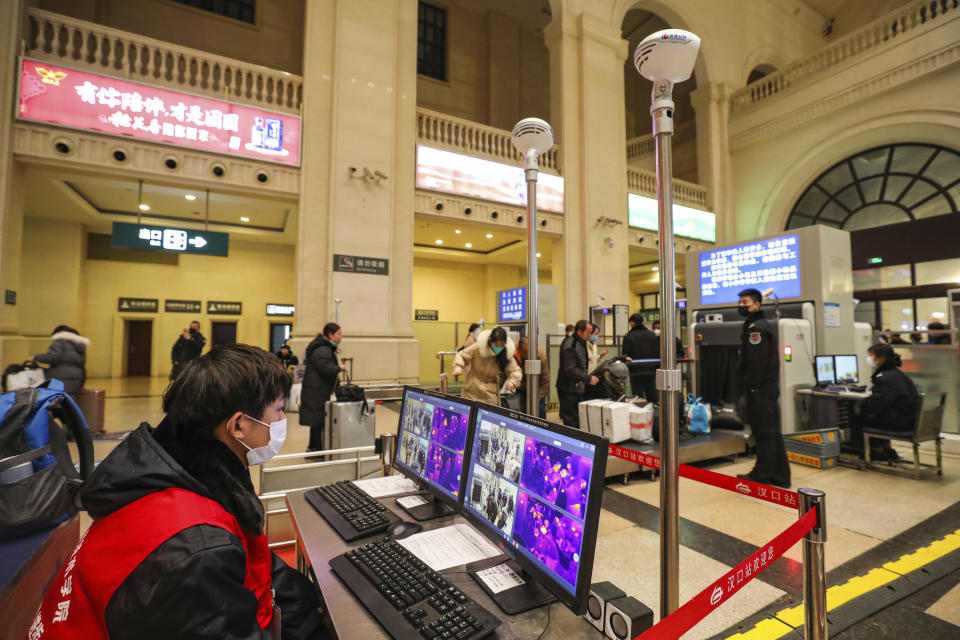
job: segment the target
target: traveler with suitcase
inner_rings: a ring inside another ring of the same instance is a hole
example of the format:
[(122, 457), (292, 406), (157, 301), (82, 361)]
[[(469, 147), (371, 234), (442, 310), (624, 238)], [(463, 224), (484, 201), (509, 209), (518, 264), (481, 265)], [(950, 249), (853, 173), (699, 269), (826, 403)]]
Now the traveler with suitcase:
[(57, 379), (63, 382), (64, 391), (72, 396), (76, 396), (82, 388), (86, 379), (85, 363), (87, 349), (90, 343), (89, 339), (80, 335), (76, 330), (66, 325), (58, 325), (52, 335), (52, 342), (46, 353), (28, 357), (27, 362), (34, 362), (48, 365), (45, 375), (47, 379)]
[(342, 329), (338, 324), (330, 322), (325, 325), (322, 332), (307, 346), (305, 360), (306, 368), (302, 384), (299, 419), (300, 424), (310, 428), (308, 451), (318, 451), (324, 448), (323, 435), (325, 420), (325, 405), (336, 388), (339, 374), (347, 369), (337, 363), (337, 350), (342, 339)]

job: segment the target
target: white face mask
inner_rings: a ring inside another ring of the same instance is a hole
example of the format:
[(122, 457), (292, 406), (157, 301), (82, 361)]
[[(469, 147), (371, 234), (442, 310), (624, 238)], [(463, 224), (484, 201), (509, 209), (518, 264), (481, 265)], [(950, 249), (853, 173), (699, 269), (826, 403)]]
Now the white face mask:
[(652, 331), (656, 334), (655, 335), (659, 336), (661, 331), (659, 330), (661, 329), (655, 329)]
[(868, 366), (872, 368), (876, 368), (876, 364), (874, 359), (873, 356), (869, 355), (866, 358), (866, 362)]
[(252, 466), (264, 464), (274, 457), (280, 450), (285, 440), (287, 424), (287, 418), (268, 424), (256, 419), (246, 414), (242, 414), (246, 417), (260, 424), (268, 427), (270, 431), (270, 440), (268, 444), (262, 447), (252, 448), (246, 444), (243, 440), (239, 440), (241, 444), (248, 449), (247, 456), (248, 464)]

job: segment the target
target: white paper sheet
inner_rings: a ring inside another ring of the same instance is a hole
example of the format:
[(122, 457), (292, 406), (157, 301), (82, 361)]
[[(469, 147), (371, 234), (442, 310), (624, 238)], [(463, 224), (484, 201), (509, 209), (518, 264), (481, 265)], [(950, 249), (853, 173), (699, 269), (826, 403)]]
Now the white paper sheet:
[(363, 490), (374, 498), (378, 498), (412, 492), (417, 490), (417, 485), (403, 475), (392, 475), (390, 476), (366, 479), (353, 481), (353, 484)]
[(492, 544), (466, 524), (457, 524), (419, 533), (398, 541), (403, 546), (434, 570), (438, 571), (455, 566), (466, 564), (499, 555), (500, 551)]
[(511, 588), (522, 585), (526, 582), (505, 563), (493, 567), (479, 571), (476, 574), (486, 585), (492, 593), (496, 594)]
[(397, 499), (397, 504), (407, 509), (419, 506), (427, 503), (427, 500), (418, 495), (413, 495), (400, 498)]

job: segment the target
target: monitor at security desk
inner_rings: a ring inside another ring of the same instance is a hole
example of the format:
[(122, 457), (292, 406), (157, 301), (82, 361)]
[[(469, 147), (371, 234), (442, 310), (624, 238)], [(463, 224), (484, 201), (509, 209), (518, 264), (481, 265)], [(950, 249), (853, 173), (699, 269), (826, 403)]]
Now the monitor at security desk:
[(403, 474), (427, 489), (429, 496), (420, 500), (408, 498), (398, 499), (398, 504), (416, 519), (421, 520), (453, 513), (462, 495), (464, 456), (473, 405), (459, 397), (407, 386), (404, 391), (397, 435), (397, 446), (393, 464)]
[(816, 379), (818, 386), (825, 386), (837, 383), (834, 365), (834, 357), (827, 355), (819, 355), (815, 357)]
[(558, 425), (528, 415), (477, 402), (466, 470), (466, 483), (462, 512), (472, 524), (495, 542), (514, 562), (521, 574), (526, 573), (526, 584), (495, 593), (472, 571), (474, 577), (506, 613), (516, 613), (551, 601), (553, 595), (577, 614), (584, 613), (589, 593), (609, 440), (592, 434)]
[(836, 355), (834, 358), (834, 367), (837, 384), (856, 384), (859, 382), (858, 369), (858, 360), (856, 355)]

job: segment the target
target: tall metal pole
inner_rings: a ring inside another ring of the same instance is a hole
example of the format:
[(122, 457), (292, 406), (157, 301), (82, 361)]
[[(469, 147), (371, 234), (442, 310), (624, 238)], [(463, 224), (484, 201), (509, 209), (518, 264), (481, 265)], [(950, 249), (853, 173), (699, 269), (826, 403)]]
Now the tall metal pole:
[(527, 185), (527, 291), (526, 310), (528, 317), (528, 354), (524, 365), (527, 378), (527, 402), (526, 410), (528, 415), (537, 416), (539, 405), (539, 379), (541, 371), (541, 365), (538, 355), (538, 269), (537, 246), (537, 217), (536, 198), (538, 169), (536, 163), (536, 150), (527, 152), (533, 155), (533, 167), (525, 157), (525, 173)]
[(804, 609), (805, 618), (804, 625), (804, 640), (828, 640), (826, 597), (825, 560), (824, 552), (826, 537), (825, 504), (825, 492), (814, 489), (801, 488), (798, 490), (799, 500), (798, 510), (801, 516), (812, 508), (817, 508), (818, 524), (806, 534), (802, 542)]
[(658, 81), (653, 84), (651, 111), (656, 148), (659, 237), (659, 260), (661, 324), (660, 345), (661, 368), (656, 371), (656, 385), (660, 393), (660, 434), (661, 456), (660, 483), (660, 562), (661, 620), (679, 607), (678, 476), (679, 402), (678, 394), (681, 388), (681, 372), (676, 367), (675, 263), (672, 206), (672, 153), (673, 117), (672, 82)]

